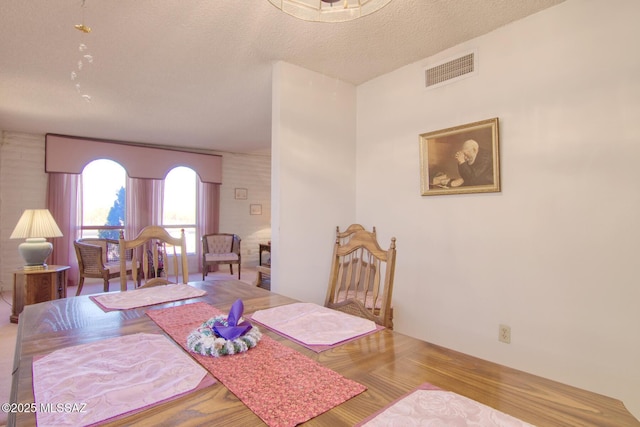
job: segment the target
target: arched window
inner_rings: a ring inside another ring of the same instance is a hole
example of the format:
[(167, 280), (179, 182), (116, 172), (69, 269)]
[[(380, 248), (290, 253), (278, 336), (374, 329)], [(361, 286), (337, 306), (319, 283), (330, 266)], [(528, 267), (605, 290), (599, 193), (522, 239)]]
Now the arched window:
[(180, 230), (184, 228), (186, 237), (187, 249), (188, 253), (196, 253), (196, 217), (197, 199), (196, 195), (197, 185), (196, 173), (193, 169), (181, 166), (173, 169), (168, 173), (164, 180), (163, 225), (171, 235), (176, 237), (180, 235)]
[(126, 177), (126, 171), (121, 165), (113, 161), (105, 159), (99, 159), (87, 164), (82, 173), (82, 216), (81, 233), (83, 238), (94, 237), (118, 239), (119, 231), (124, 228), (125, 223)]

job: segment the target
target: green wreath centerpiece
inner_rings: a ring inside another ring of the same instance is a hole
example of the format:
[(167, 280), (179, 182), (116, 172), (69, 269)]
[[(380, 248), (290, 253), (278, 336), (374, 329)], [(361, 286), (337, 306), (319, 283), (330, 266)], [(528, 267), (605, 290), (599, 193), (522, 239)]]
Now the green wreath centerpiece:
[(242, 318), (242, 314), (243, 308), (241, 300), (237, 300), (232, 307), (229, 315), (219, 315), (209, 319), (201, 324), (200, 326), (191, 332), (187, 338), (187, 346), (191, 352), (206, 356), (218, 357), (228, 355), (232, 355), (245, 352), (257, 345), (261, 338), (262, 334), (259, 329)]

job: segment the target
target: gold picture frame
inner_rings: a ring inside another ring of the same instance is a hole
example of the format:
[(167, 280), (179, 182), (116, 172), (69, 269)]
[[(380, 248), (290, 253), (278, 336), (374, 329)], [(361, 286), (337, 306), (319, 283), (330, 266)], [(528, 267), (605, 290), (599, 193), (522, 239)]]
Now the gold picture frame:
[(501, 192), (499, 152), (499, 118), (485, 120), (431, 132), (419, 134), (421, 180), (421, 192), (423, 196), (472, 193)]

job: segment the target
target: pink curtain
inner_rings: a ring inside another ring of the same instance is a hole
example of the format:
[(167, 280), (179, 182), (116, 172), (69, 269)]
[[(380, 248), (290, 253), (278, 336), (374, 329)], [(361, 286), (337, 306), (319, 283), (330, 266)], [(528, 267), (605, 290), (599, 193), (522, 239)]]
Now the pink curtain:
[[(197, 182), (197, 216), (196, 220), (197, 234), (199, 236), (206, 234), (219, 232), (219, 216), (220, 194), (220, 184), (204, 183), (198, 177)], [(198, 271), (202, 273), (202, 243), (198, 242), (196, 246), (196, 254), (198, 262)]]
[(74, 285), (78, 283), (79, 275), (78, 265), (73, 242), (80, 237), (80, 225), (82, 217), (81, 175), (60, 173), (48, 173), (47, 206), (63, 234), (63, 237), (57, 238), (53, 241), (54, 249), (49, 259), (51, 265), (67, 265), (72, 266), (67, 276), (69, 285)]
[(145, 227), (151, 225), (160, 225), (162, 222), (162, 218), (164, 191), (164, 181), (162, 180), (131, 178), (127, 178), (126, 205), (126, 222), (125, 237), (128, 239), (134, 239), (140, 231)]

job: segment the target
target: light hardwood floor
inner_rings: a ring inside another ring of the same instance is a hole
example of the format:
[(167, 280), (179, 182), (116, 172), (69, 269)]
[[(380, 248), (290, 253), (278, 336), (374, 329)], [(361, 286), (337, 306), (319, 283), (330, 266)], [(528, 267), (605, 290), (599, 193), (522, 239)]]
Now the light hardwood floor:
[[(12, 293), (5, 291), (0, 299), (0, 403), (4, 403), (9, 401), (13, 363), (18, 325), (9, 322), (11, 313)], [(103, 285), (101, 279), (87, 279), (83, 287), (82, 295), (89, 295), (103, 292)], [(229, 269), (223, 266), (220, 271), (208, 274), (205, 280), (231, 278), (237, 279), (237, 272), (233, 275), (229, 274)], [(242, 267), (241, 280), (250, 284), (255, 282), (257, 272), (255, 268)], [(0, 427), (6, 426), (7, 420), (7, 414), (0, 412)], [(113, 279), (111, 282), (111, 290), (119, 289), (119, 279)], [(201, 273), (190, 275), (190, 280), (194, 281), (198, 281), (202, 279)], [(76, 291), (76, 287), (68, 287), (68, 296), (74, 296)]]

